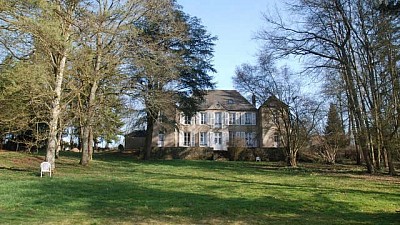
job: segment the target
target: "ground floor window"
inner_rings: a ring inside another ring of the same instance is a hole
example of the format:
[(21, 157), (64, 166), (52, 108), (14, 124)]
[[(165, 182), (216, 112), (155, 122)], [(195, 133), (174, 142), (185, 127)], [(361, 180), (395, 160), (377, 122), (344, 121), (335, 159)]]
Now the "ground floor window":
[(249, 147), (255, 147), (255, 133), (251, 132), (246, 132), (245, 135), (246, 145)]
[(190, 146), (191, 140), (191, 133), (187, 132), (184, 132), (184, 146)]
[(280, 143), (280, 137), (279, 133), (274, 133), (274, 147), (279, 147)]
[(207, 133), (205, 132), (200, 132), (200, 138), (199, 143), (200, 141), (200, 146), (207, 146)]
[(164, 147), (164, 143), (165, 137), (164, 133), (160, 132), (158, 136), (158, 146), (160, 147)]

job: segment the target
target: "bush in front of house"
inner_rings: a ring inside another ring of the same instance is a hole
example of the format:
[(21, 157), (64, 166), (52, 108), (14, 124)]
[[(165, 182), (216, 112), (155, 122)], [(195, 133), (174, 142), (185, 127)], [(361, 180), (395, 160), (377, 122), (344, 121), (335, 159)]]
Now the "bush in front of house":
[(152, 158), (159, 159), (164, 159), (168, 160), (175, 159), (198, 160), (211, 160), (213, 157), (213, 149), (211, 148), (197, 147), (168, 147), (160, 148), (156, 147), (158, 148), (153, 148), (152, 153)]

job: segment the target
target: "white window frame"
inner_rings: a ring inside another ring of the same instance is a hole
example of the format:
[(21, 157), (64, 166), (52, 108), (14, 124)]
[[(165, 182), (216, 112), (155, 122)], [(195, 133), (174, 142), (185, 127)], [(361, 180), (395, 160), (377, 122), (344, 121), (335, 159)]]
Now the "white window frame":
[(200, 132), (199, 135), (199, 145), (202, 146), (208, 146), (207, 141), (207, 132)]
[(201, 112), (200, 115), (200, 124), (203, 124), (201, 125), (207, 124), (207, 113), (203, 112)]
[(245, 135), (244, 139), (245, 138), (247, 148), (248, 147), (256, 147), (256, 136), (255, 132), (245, 132), (244, 137)]
[(247, 112), (244, 114), (245, 118), (245, 125), (252, 125), (252, 113), (248, 112)]
[(161, 132), (158, 134), (158, 145), (159, 147), (163, 147), (165, 142), (165, 134)]
[(192, 134), (189, 132), (184, 132), (183, 135), (184, 135), (183, 140), (183, 145), (186, 146), (191, 146), (192, 139), (191, 138)]
[(222, 143), (222, 132), (215, 132), (214, 135), (214, 144), (216, 144), (221, 145)]
[(237, 123), (236, 113), (234, 112), (230, 112), (229, 115), (229, 125), (236, 125)]
[(192, 117), (187, 116), (189, 115), (184, 115), (183, 113), (182, 118), (182, 123), (185, 125), (190, 125), (192, 122)]
[(215, 127), (222, 127), (223, 122), (222, 113), (223, 112), (215, 112), (214, 115), (215, 121), (214, 123)]
[(280, 138), (281, 140), (279, 133), (275, 132), (273, 136), (274, 143), (274, 147), (277, 147), (277, 149), (280, 145)]

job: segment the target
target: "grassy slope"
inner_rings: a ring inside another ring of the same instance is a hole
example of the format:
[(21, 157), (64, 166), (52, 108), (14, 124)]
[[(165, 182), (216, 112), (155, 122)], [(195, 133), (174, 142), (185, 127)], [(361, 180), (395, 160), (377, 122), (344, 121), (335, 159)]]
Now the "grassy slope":
[(193, 161), (135, 161), (125, 157), (103, 154), (96, 155), (94, 160), (89, 167), (78, 166), (78, 156), (71, 153), (57, 161), (57, 170), (53, 177), (40, 178), (38, 168), (43, 156), (0, 151), (0, 224), (149, 224), (314, 224), (399, 224), (400, 214), (395, 212), (400, 209), (400, 178), (380, 177), (364, 175), (359, 167), (334, 167), (331, 172), (332, 167), (324, 167), (312, 168), (309, 164), (295, 170), (269, 163)]

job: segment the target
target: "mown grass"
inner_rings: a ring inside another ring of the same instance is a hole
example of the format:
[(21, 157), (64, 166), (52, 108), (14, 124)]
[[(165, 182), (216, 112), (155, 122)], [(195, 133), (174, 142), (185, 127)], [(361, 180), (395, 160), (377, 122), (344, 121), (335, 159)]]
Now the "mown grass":
[(195, 161), (136, 161), (127, 156), (109, 153), (97, 154), (89, 167), (78, 166), (79, 156), (76, 152), (63, 155), (57, 162), (55, 176), (40, 178), (38, 167), (44, 156), (0, 151), (0, 224), (308, 224), (400, 224), (400, 218), (400, 192), (400, 177), (370, 176), (363, 173), (363, 168), (352, 166), (329, 166), (302, 165), (297, 169), (286, 168), (275, 163)]

